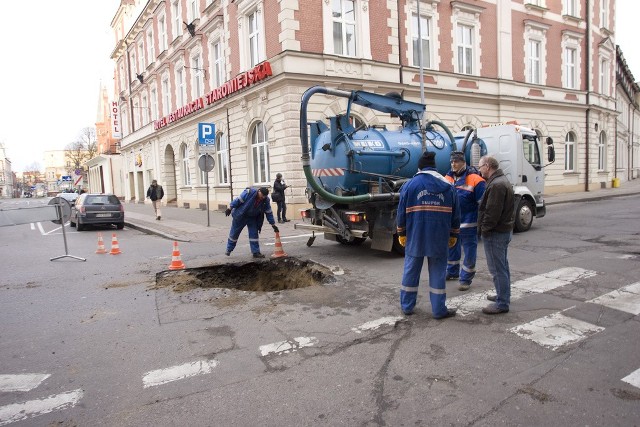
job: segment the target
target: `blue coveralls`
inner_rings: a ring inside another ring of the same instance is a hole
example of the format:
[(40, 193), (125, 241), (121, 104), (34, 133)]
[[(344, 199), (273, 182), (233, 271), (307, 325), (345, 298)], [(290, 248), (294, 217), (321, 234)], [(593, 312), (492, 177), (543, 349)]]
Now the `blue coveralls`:
[(460, 218), (457, 198), (453, 186), (433, 168), (428, 167), (421, 170), (408, 182), (404, 184), (401, 190), (397, 216), (397, 231), (400, 236), (406, 235), (405, 259), (400, 298), (401, 309), (405, 313), (411, 313), (416, 304), (420, 275), (425, 255), (428, 259), (429, 279), (429, 292), (433, 317), (438, 318), (447, 315), (446, 300), (446, 283), (445, 278), (449, 237), (457, 237), (459, 232)]
[(270, 198), (266, 197), (259, 201), (257, 199), (258, 189), (247, 188), (235, 199), (230, 204), (232, 218), (233, 218), (226, 249), (227, 252), (232, 252), (236, 245), (240, 234), (244, 227), (248, 226), (249, 240), (251, 251), (254, 254), (260, 253), (259, 240), (259, 236), (264, 220), (265, 214), (270, 225), (275, 225), (275, 221), (272, 212)]
[[(460, 177), (456, 176), (452, 170), (444, 177), (455, 186), (460, 208), (460, 231), (459, 238), (454, 247), (449, 249), (447, 268), (447, 277), (459, 277), (460, 284), (471, 285), (476, 271), (477, 248), (478, 242), (477, 228), (479, 203), (485, 191), (486, 182), (474, 169), (467, 167)], [(460, 263), (464, 251), (464, 258), (461, 270)]]

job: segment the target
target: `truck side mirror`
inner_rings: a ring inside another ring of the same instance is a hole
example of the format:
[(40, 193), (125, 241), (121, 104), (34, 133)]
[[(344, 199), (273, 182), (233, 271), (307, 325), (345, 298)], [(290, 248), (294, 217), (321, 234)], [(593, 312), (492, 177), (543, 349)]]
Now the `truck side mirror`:
[(555, 150), (553, 146), (549, 144), (548, 149), (548, 161), (549, 163), (553, 163), (555, 160)]

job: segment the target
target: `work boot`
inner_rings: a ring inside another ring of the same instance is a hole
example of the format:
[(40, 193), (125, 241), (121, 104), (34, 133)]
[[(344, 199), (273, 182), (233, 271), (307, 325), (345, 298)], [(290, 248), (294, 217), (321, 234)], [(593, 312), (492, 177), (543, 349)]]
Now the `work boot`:
[(486, 298), (488, 300), (494, 302), (497, 300), (497, 295), (487, 295)]
[(253, 253), (253, 257), (256, 258), (265, 258), (265, 255), (259, 252), (257, 253)]
[(435, 317), (434, 315), (434, 319), (440, 320), (455, 316), (457, 311), (457, 308), (447, 308), (447, 312), (443, 315), (439, 317)]
[(507, 313), (509, 312), (509, 308), (499, 308), (495, 303), (485, 307), (482, 309), (482, 313), (489, 315), (493, 315)]
[(461, 291), (468, 291), (470, 289), (470, 285), (466, 283), (461, 283), (460, 285), (459, 283), (458, 290)]
[(225, 251), (225, 255), (228, 256), (230, 256), (230, 251)]
[(284, 223), (289, 222), (291, 221), (287, 219), (283, 219), (282, 223), (283, 222)]

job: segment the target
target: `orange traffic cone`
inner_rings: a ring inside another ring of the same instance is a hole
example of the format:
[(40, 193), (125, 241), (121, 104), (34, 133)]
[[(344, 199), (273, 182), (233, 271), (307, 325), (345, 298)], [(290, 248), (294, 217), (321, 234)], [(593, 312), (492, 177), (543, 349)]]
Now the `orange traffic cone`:
[(103, 238), (101, 233), (98, 233), (98, 246), (96, 251), (94, 252), (97, 254), (106, 254), (107, 252), (104, 245)]
[(284, 252), (280, 238), (279, 232), (275, 232), (275, 251), (272, 255), (271, 257), (273, 258), (284, 257), (289, 256)]
[(169, 267), (169, 270), (174, 270), (185, 269), (185, 264), (181, 261), (180, 252), (178, 248), (178, 244), (175, 240), (173, 244), (172, 261)]
[(121, 252), (119, 248), (118, 241), (115, 233), (113, 233), (112, 236), (112, 240), (111, 249), (109, 253), (109, 254), (114, 255), (121, 254)]

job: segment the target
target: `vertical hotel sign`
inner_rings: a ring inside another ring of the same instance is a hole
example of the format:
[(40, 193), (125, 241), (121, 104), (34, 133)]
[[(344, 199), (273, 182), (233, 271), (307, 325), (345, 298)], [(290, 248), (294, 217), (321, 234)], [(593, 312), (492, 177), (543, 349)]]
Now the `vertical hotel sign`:
[(119, 106), (116, 101), (112, 101), (111, 104), (111, 111), (110, 109), (112, 128), (112, 138), (120, 139), (122, 138), (121, 121)]
[(219, 87), (214, 89), (210, 92), (203, 96), (178, 109), (154, 122), (154, 130), (158, 130), (195, 112), (231, 95), (240, 90), (258, 83), (263, 80), (272, 75), (272, 70), (269, 62), (265, 61), (248, 71), (241, 73), (234, 78), (226, 82)]

